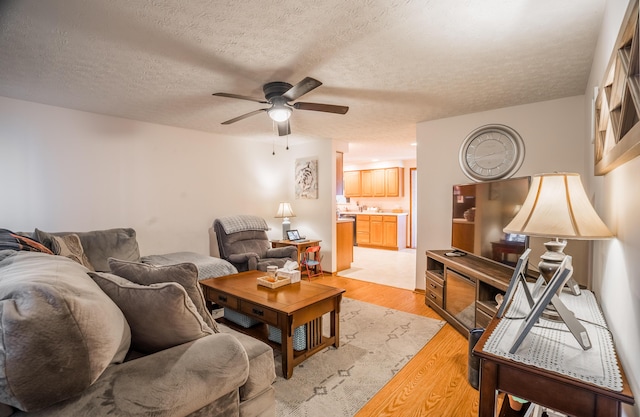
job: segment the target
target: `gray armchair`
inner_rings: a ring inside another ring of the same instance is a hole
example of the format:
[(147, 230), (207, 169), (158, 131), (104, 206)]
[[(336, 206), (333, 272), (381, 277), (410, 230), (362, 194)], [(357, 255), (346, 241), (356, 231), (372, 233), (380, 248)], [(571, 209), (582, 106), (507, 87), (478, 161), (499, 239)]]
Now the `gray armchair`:
[(266, 232), (269, 228), (263, 218), (254, 216), (240, 215), (224, 217), (215, 220), (213, 227), (217, 239), (220, 256), (235, 266), (239, 272), (251, 270), (257, 270), (266, 271), (268, 265), (283, 267), (287, 260), (297, 262), (297, 250), (294, 246), (288, 247), (272, 248)]

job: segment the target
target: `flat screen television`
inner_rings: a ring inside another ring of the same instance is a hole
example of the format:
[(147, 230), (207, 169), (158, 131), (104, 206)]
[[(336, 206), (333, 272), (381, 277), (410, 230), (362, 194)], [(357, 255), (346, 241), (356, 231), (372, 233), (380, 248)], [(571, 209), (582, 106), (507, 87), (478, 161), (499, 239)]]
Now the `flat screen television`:
[(510, 222), (519, 210), (524, 202), (530, 186), (530, 177), (520, 177), (493, 181), (454, 185), (452, 195), (452, 222), (451, 245), (453, 249), (491, 260), (511, 267), (515, 266), (519, 257), (528, 247), (528, 237), (524, 235), (510, 234), (503, 232), (504, 227)]

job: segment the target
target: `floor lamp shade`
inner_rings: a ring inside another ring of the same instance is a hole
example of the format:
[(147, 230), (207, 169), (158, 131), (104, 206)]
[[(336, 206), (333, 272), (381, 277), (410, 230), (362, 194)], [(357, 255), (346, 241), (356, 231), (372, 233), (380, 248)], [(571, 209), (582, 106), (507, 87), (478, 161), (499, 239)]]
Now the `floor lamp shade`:
[(275, 218), (283, 218), (282, 227), (282, 231), (283, 235), (282, 239), (288, 239), (287, 231), (290, 230), (290, 226), (289, 217), (296, 217), (291, 207), (290, 203), (286, 202), (280, 202), (278, 208)]

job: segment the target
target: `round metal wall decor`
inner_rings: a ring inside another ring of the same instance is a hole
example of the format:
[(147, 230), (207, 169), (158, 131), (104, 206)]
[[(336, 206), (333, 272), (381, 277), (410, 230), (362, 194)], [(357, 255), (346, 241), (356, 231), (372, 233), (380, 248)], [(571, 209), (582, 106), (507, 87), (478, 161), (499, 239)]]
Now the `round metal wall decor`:
[(498, 124), (492, 124), (480, 127), (471, 132), (462, 143), (459, 153), (459, 163), (466, 176), (475, 181), (481, 181), (492, 180), (510, 177), (517, 172), (524, 161), (525, 149), (523, 140), (515, 130), (507, 126)]

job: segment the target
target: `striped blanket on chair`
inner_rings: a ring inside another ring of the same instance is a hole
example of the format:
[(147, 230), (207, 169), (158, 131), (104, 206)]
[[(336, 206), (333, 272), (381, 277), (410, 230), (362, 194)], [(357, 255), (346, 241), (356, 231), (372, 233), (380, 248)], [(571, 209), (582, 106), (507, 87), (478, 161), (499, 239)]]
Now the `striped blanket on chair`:
[(249, 215), (236, 215), (232, 216), (220, 217), (218, 220), (226, 234), (235, 233), (248, 230), (262, 230), (267, 231), (269, 228), (265, 220), (261, 217)]

